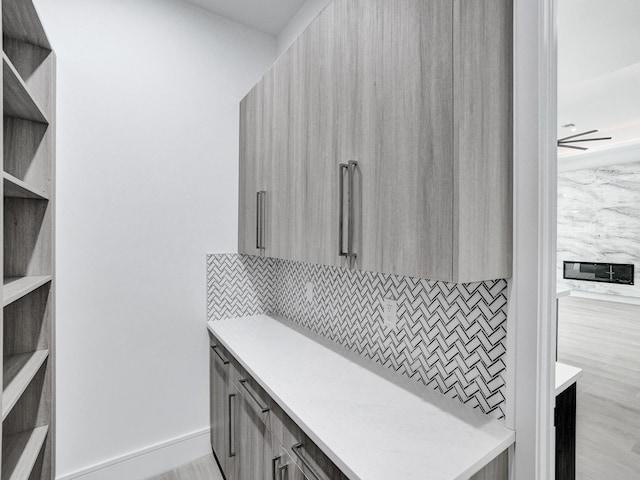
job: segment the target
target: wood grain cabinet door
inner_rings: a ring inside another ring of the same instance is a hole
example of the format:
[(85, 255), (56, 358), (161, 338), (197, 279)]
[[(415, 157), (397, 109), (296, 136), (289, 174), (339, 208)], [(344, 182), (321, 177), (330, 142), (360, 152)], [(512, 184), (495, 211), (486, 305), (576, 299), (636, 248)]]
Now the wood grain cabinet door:
[(240, 144), (239, 167), (239, 184), (238, 249), (239, 253), (254, 255), (265, 255), (269, 242), (267, 230), (268, 226), (268, 207), (269, 196), (268, 185), (268, 174), (270, 167), (272, 147), (272, 140), (271, 133), (272, 127), (271, 108), (273, 100), (272, 91), (272, 84), (267, 80), (263, 80), (254, 87), (242, 101), (240, 107)]
[(304, 253), (301, 258), (304, 262), (347, 266), (344, 256), (340, 257), (338, 240), (340, 165), (350, 161), (353, 130), (356, 78), (353, 63), (357, 55), (354, 32), (349, 29), (355, 21), (349, 14), (355, 13), (351, 2), (334, 1), (327, 6), (325, 10), (305, 31), (298, 40), (297, 69), (298, 84), (303, 84), (304, 118), (304, 127), (298, 129), (297, 134), (300, 154), (305, 158), (306, 176), (303, 200), (305, 207), (303, 235)]
[(388, 2), (384, 0), (360, 2), (358, 42), (359, 116), (354, 134), (356, 141), (353, 157), (358, 161), (357, 173), (360, 204), (357, 214), (356, 243), (356, 267), (365, 270), (444, 280), (452, 279), (453, 138), (452, 69), (452, 1), (446, 0)]
[(259, 247), (257, 223), (258, 219), (258, 211), (257, 204), (259, 188), (258, 181), (261, 169), (258, 158), (260, 148), (258, 134), (260, 128), (261, 106), (261, 84), (257, 84), (241, 102), (240, 107), (240, 140), (239, 163), (239, 194), (238, 217), (238, 249), (239, 253), (254, 255), (259, 255), (261, 252)]
[(238, 455), (239, 465), (238, 480), (272, 480), (272, 468), (273, 451), (272, 436), (267, 425), (268, 411), (263, 411), (259, 404), (248, 392), (243, 390), (240, 398), (239, 421), (239, 451)]
[(398, 2), (379, 0), (338, 0), (322, 14), (332, 16), (337, 24), (336, 37), (346, 36), (336, 50), (338, 63), (331, 77), (344, 80), (334, 84), (334, 93), (351, 114), (336, 117), (337, 130), (347, 133), (337, 142), (339, 158), (357, 161), (354, 192), (355, 210), (353, 214), (355, 267), (359, 269), (459, 283), (509, 277), (511, 273), (512, 213), (511, 177), (512, 165), (512, 4), (509, 0), (409, 0)]
[(274, 257), (327, 265), (348, 265), (338, 254), (339, 179), (340, 163), (348, 163), (353, 151), (353, 130), (356, 114), (354, 107), (357, 80), (354, 65), (357, 56), (356, 33), (350, 29), (357, 22), (350, 14), (355, 13), (352, 2), (331, 2), (327, 8), (301, 35), (273, 66), (260, 84), (272, 83), (272, 155), (268, 173), (269, 235), (267, 254)]
[(211, 444), (215, 455), (223, 471), (228, 475), (231, 456), (229, 440), (231, 432), (229, 430), (230, 424), (229, 395), (230, 391), (229, 387), (231, 366), (230, 361), (225, 352), (217, 345), (213, 343), (210, 349), (210, 410)]
[(513, 2), (509, 0), (453, 0), (454, 17), (453, 28), (454, 50), (453, 59), (454, 77), (453, 170), (454, 174), (453, 281), (459, 283), (510, 277), (512, 265), (512, 179), (513, 135), (512, 116), (513, 64)]
[[(452, 6), (449, 0), (400, 2), (337, 0), (330, 3), (277, 63), (287, 63), (290, 80), (288, 144), (290, 157), (286, 175), (276, 171), (289, 190), (288, 200), (273, 207), (273, 216), (286, 212), (282, 221), (291, 223), (288, 229), (278, 228), (276, 233), (288, 244), (274, 256), (324, 265), (354, 266), (366, 270), (448, 279), (452, 278), (452, 210), (453, 196), (452, 173)], [(342, 206), (345, 249), (349, 218), (347, 205), (349, 194), (353, 195), (353, 246), (357, 256), (353, 264), (340, 255), (340, 212)], [(352, 192), (339, 166), (357, 161)], [(339, 204), (341, 188), (345, 204)]]
[(301, 260), (305, 247), (301, 232), (305, 226), (304, 197), (306, 166), (305, 158), (300, 154), (300, 137), (297, 130), (304, 124), (305, 111), (299, 97), (304, 94), (293, 89), (292, 85), (297, 84), (296, 49), (289, 49), (267, 73), (263, 81), (270, 85), (271, 99), (271, 127), (270, 134), (272, 149), (267, 176), (267, 200), (268, 208), (267, 221), (268, 225), (267, 254), (271, 257), (294, 260)]

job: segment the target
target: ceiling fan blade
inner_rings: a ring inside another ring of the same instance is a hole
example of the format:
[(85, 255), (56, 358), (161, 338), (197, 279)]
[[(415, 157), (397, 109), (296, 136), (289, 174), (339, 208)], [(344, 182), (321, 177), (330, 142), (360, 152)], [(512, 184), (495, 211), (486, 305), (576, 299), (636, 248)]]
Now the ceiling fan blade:
[(610, 140), (613, 138), (611, 137), (603, 137), (601, 138), (582, 139), (568, 140), (570, 141), (562, 140), (557, 141), (562, 144), (567, 143), (585, 142), (592, 141), (597, 141)]
[(589, 149), (585, 147), (583, 147), (575, 146), (558, 143), (557, 147), (558, 146), (560, 148), (567, 148), (580, 150), (585, 151)]
[(570, 139), (571, 139), (598, 132), (598, 130), (593, 130), (589, 131), (577, 134), (559, 139), (558, 141), (564, 141)]

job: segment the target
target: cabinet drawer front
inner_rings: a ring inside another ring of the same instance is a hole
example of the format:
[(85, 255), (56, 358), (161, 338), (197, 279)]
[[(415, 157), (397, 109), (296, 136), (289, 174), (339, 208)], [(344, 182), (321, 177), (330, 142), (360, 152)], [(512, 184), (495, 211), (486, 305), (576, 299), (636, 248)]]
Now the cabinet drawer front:
[(272, 427), (273, 408), (276, 404), (269, 395), (241, 365), (236, 360), (232, 358), (231, 363), (234, 365), (235, 375), (234, 381), (237, 389), (243, 397), (247, 405), (253, 412), (257, 418), (259, 418), (271, 431)]
[(250, 380), (245, 375), (240, 377), (238, 383), (238, 387), (242, 394), (248, 409), (250, 409), (265, 425), (269, 426), (270, 409), (270, 404), (267, 396), (266, 400), (256, 389)]
[(239, 400), (238, 437), (238, 451), (237, 455), (238, 467), (238, 473), (237, 480), (273, 480), (270, 469), (273, 456), (273, 442), (272, 435), (264, 422), (264, 418), (260, 412), (256, 410), (250, 397), (245, 392)]

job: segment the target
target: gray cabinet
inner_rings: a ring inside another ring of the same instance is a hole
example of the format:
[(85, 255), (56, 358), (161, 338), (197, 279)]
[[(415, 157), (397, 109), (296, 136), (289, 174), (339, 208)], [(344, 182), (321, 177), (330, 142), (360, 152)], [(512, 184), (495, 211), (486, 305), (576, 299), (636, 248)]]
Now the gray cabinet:
[[(381, 0), (334, 0), (310, 25), (243, 102), (241, 113), (242, 138), (263, 156), (264, 171), (253, 166), (248, 156), (241, 156), (241, 230), (255, 224), (243, 192), (260, 188), (252, 177), (261, 175), (267, 184), (267, 256), (462, 283), (504, 277), (511, 275), (512, 51), (512, 6), (510, 0), (409, 0), (398, 3)], [(260, 117), (267, 126), (253, 127), (257, 91), (271, 97), (270, 110), (262, 109)], [(350, 239), (354, 256), (339, 256), (339, 250), (346, 250)], [(340, 166), (351, 161), (358, 162), (348, 175)], [(266, 133), (251, 136), (251, 127)]]
[[(267, 427), (269, 411), (267, 406), (263, 406), (248, 390), (242, 391), (238, 420), (239, 430), (239, 475), (236, 479), (267, 480), (272, 480), (271, 463), (273, 456), (273, 447), (271, 433)], [(246, 382), (241, 384), (246, 387)]]
[(359, 67), (362, 77), (362, 116), (368, 120), (359, 123), (354, 147), (361, 187), (354, 193), (361, 198), (361, 213), (357, 214), (356, 243), (356, 265), (362, 269), (452, 281), (453, 215), (453, 106), (452, 91), (453, 77), (452, 0), (412, 0), (400, 2), (371, 1), (359, 2), (363, 25), (358, 38), (362, 55)]
[(265, 163), (269, 157), (269, 143), (263, 133), (263, 129), (267, 127), (269, 122), (264, 117), (266, 116), (265, 107), (266, 99), (264, 82), (260, 82), (242, 101), (240, 105), (240, 122), (239, 179), (239, 230), (238, 245), (239, 253), (258, 255), (263, 254), (261, 231), (261, 211), (265, 211), (260, 203), (265, 199), (260, 196), (266, 187), (264, 176), (267, 170)]
[(235, 385), (235, 370), (225, 349), (211, 338), (210, 345), (210, 427), (211, 445), (220, 468), (224, 471), (228, 478), (238, 478), (233, 476), (233, 472), (237, 470), (239, 465), (236, 459), (238, 448), (238, 411), (240, 396)]
[(211, 336), (210, 382), (211, 445), (219, 465), (227, 480), (341, 480), (347, 478), (302, 431), (284, 412), (280, 407), (215, 339)]
[[(212, 447), (226, 480), (348, 480), (348, 478), (267, 392), (240, 364), (238, 359), (230, 355), (221, 345), (215, 336), (211, 335), (211, 345), (218, 347), (211, 350), (211, 437)], [(473, 480), (504, 480), (508, 478), (508, 460), (506, 451), (472, 477)], [(402, 465), (398, 465), (398, 472), (402, 472)], [(370, 452), (372, 456), (378, 453)]]

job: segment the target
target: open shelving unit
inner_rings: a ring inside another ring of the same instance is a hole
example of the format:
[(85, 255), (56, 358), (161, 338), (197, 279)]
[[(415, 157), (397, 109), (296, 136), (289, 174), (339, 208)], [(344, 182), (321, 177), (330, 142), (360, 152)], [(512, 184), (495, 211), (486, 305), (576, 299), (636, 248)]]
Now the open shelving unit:
[(2, 408), (0, 480), (53, 480), (55, 476), (54, 453), (55, 446), (54, 305), (55, 273), (54, 251), (55, 151), (55, 57), (32, 0), (2, 0), (2, 63), (3, 153), (2, 268), (3, 278), (2, 295), (3, 307), (0, 319), (2, 324)]

